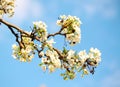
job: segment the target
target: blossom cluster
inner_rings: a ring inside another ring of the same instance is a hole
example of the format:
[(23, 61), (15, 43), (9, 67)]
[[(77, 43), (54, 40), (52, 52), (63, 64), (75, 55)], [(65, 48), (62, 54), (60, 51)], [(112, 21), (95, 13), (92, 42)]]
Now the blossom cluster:
[[(77, 53), (75, 51), (71, 50), (70, 49), (67, 53), (67, 59), (66, 57), (67, 64), (66, 64), (69, 69), (70, 74), (72, 72), (73, 74), (72, 79), (74, 75), (75, 77), (75, 71), (79, 71), (77, 72), (82, 71), (83, 72), (82, 75), (83, 76), (88, 74), (90, 70), (91, 73), (90, 67), (95, 67), (100, 63), (101, 59), (101, 52), (96, 48), (91, 48), (89, 52), (88, 53), (84, 50)], [(68, 77), (71, 78), (69, 74), (65, 75), (67, 74), (63, 74), (66, 76), (64, 78)], [(67, 72), (68, 74), (68, 71)]]
[(22, 62), (27, 62), (31, 61), (34, 56), (34, 48), (35, 50), (33, 41), (31, 41), (31, 38), (26, 37), (22, 37), (22, 42), (19, 42), (22, 44), (22, 48), (21, 45), (19, 45), (13, 44), (12, 49), (13, 47), (13, 52), (12, 56), (16, 59), (20, 60)]
[(54, 70), (61, 67), (61, 60), (58, 58), (60, 57), (58, 53), (53, 49), (53, 44), (55, 43), (53, 38), (51, 38), (51, 39), (46, 41), (46, 42), (43, 43), (44, 49), (42, 49), (46, 51), (45, 52), (43, 51), (39, 53), (41, 54), (39, 54), (42, 58), (41, 62), (41, 66), (44, 71), (46, 71), (47, 67), (49, 69), (49, 73), (50, 72), (56, 71)]
[[(56, 43), (53, 38), (50, 37), (58, 34), (63, 35), (65, 35), (66, 40), (68, 41), (70, 45), (75, 45), (75, 44), (80, 42), (81, 38), (81, 32), (80, 27), (81, 23), (80, 19), (75, 16), (73, 16), (67, 15), (69, 16), (62, 15), (57, 22), (57, 24), (61, 26), (61, 30), (53, 34), (48, 34), (47, 29), (47, 27), (45, 23), (41, 21), (33, 22), (33, 29), (29, 36), (27, 36), (25, 35), (20, 38), (22, 40), (18, 43), (18, 47), (15, 43), (13, 46), (13, 57), (23, 62), (27, 62), (31, 61), (34, 56), (35, 52), (34, 53), (35, 49), (37, 51), (39, 56), (41, 59), (40, 67), (41, 66), (44, 72), (45, 71), (48, 69), (50, 73), (54, 72), (57, 69), (62, 69), (66, 71), (60, 75), (66, 80), (69, 79), (73, 79), (76, 77), (76, 73), (78, 72), (82, 72), (82, 78), (84, 75), (88, 75), (90, 73), (94, 74), (94, 68), (100, 63), (101, 59), (101, 52), (96, 48), (91, 48), (87, 53), (86, 50), (85, 50), (78, 52), (71, 50), (72, 49), (68, 50), (64, 47), (63, 50), (59, 50), (55, 48), (53, 47), (55, 46), (52, 45)], [(39, 46), (35, 41), (36, 37), (40, 44)]]
[[(46, 51), (46, 53), (41, 52), (42, 58), (42, 63), (40, 65), (45, 72), (47, 68), (48, 70), (49, 68), (49, 72), (52, 72), (59, 68), (61, 69), (65, 69), (66, 71), (66, 72), (61, 74), (61, 76), (63, 76), (65, 80), (70, 79), (74, 79), (76, 75), (76, 73), (82, 71), (82, 76), (81, 74), (82, 78), (84, 75), (88, 75), (90, 71), (90, 74), (92, 70), (92, 69), (90, 70), (90, 67), (93, 67), (91, 68), (95, 67), (100, 63), (101, 59), (101, 55), (100, 51), (96, 48), (95, 49), (93, 48), (92, 47), (88, 53), (84, 50), (79, 52), (78, 53), (72, 50), (68, 50), (64, 49), (62, 53), (63, 57), (63, 58), (60, 57), (58, 53), (54, 50), (50, 50), (50, 49)], [(45, 56), (46, 54), (46, 58)]]
[(61, 26), (63, 28), (62, 33), (66, 35), (66, 40), (69, 41), (70, 45), (73, 45), (80, 42), (81, 38), (81, 32), (80, 27), (81, 23), (80, 19), (75, 16), (67, 15), (69, 16), (61, 15), (59, 18), (59, 20), (57, 20), (57, 25)]
[(43, 42), (47, 40), (47, 35), (48, 35), (47, 31), (46, 27), (47, 28), (46, 24), (44, 22), (40, 21), (36, 22), (33, 22), (34, 28), (35, 32), (34, 30), (36, 36), (37, 35), (40, 39), (41, 42)]
[(59, 58), (59, 56), (56, 51), (48, 49), (46, 52), (46, 56), (48, 57), (42, 57), (42, 65), (43, 63), (42, 68), (45, 72), (47, 67), (48, 67), (50, 73), (51, 72), (55, 71), (56, 68), (61, 68), (61, 62)]
[(4, 14), (8, 14), (9, 16), (10, 17), (14, 15), (14, 10), (15, 4), (15, 0), (0, 0), (0, 16), (1, 18)]

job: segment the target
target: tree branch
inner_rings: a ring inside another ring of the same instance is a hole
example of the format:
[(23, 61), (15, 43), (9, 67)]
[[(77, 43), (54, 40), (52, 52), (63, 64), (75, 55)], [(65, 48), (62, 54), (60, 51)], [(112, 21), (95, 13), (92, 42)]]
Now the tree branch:
[(65, 57), (63, 55), (58, 49), (54, 48), (52, 49), (57, 52), (60, 57), (60, 59), (63, 59)]
[(16, 38), (16, 43), (17, 41), (19, 45), (20, 45), (18, 33), (17, 35), (12, 28), (8, 26), (8, 27), (12, 33)]
[[(0, 22), (7, 26), (15, 29), (19, 32), (28, 36), (29, 37), (33, 37), (30, 33), (26, 32), (17, 26), (6, 21), (1, 18), (0, 17)], [(35, 39), (39, 41), (40, 41), (39, 38), (40, 37), (34, 36)]]
[(0, 22), (6, 25), (6, 26), (11, 27), (22, 33), (27, 34), (25, 35), (30, 36), (30, 34), (24, 31), (20, 28), (10, 23), (9, 23), (6, 21), (0, 18)]
[[(16, 37), (16, 40), (20, 46), (21, 46), (21, 45), (18, 39), (19, 38), (18, 34), (15, 33), (13, 29), (13, 28), (17, 30), (20, 34), (25, 34), (27, 36), (37, 40), (40, 41), (39, 38), (39, 37), (33, 35), (27, 32), (26, 32), (17, 26), (6, 21), (1, 18), (0, 17), (0, 22), (7, 26), (9, 26), (7, 27), (11, 30), (12, 34)], [(46, 37), (48, 38), (52, 36), (59, 35), (59, 34), (62, 35), (66, 35), (61, 33), (62, 31), (65, 27), (62, 27), (59, 31), (53, 34), (50, 34)], [(62, 53), (58, 50), (54, 48), (53, 48), (58, 54), (60, 57), (60, 58), (64, 58), (63, 57)], [(38, 53), (39, 54), (43, 49), (43, 48), (40, 50), (36, 49)], [(33, 38), (33, 36), (34, 36), (34, 37)]]
[(65, 28), (67, 27), (62, 27), (59, 31), (53, 34), (50, 34), (46, 37), (48, 38), (52, 36), (59, 35), (63, 35), (64, 36), (66, 35), (61, 33), (64, 28)]

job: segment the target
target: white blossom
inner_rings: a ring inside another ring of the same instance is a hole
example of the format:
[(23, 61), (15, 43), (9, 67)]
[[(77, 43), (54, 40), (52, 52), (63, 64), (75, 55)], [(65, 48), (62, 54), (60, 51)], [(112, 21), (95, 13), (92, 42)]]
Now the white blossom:
[(89, 54), (88, 55), (92, 62), (93, 61), (97, 63), (93, 65), (98, 65), (99, 62), (101, 62), (101, 53), (97, 48), (93, 49), (95, 48), (91, 48)]
[(81, 22), (80, 19), (75, 16), (68, 15), (68, 16), (63, 15), (59, 17), (61, 18), (58, 20), (57, 19), (57, 24), (61, 26), (63, 26), (61, 27), (65, 29), (62, 30), (62, 33), (66, 34), (66, 40), (69, 41), (70, 45), (75, 45), (75, 44), (80, 42), (81, 41), (81, 37), (80, 26)]
[(23, 62), (27, 62), (31, 61), (34, 56), (34, 44), (32, 40), (31, 42), (31, 38), (26, 37), (22, 37), (22, 43), (23, 43), (25, 47), (21, 48), (19, 47), (21, 46), (18, 46), (15, 44), (12, 45), (13, 52), (12, 56), (16, 59), (17, 59)]
[(40, 41), (43, 42), (47, 40), (47, 34), (48, 36), (47, 29), (46, 30), (47, 26), (44, 22), (40, 21), (36, 21), (38, 22), (33, 22), (34, 28), (37, 36), (40, 37)]
[(8, 14), (9, 17), (13, 16), (14, 14), (15, 0), (0, 0), (0, 16), (1, 18), (4, 14)]
[(62, 19), (65, 19), (66, 17), (66, 15), (60, 15), (61, 20)]
[(47, 58), (42, 57), (42, 58), (41, 62), (44, 63), (48, 62), (47, 61)]
[(43, 51), (39, 53), (39, 56), (42, 57), (44, 56), (44, 52)]
[(56, 43), (52, 37), (51, 39), (46, 41), (47, 45), (50, 47), (52, 47), (54, 43)]
[(84, 50), (82, 51), (81, 51), (78, 53), (79, 59), (80, 60), (83, 65), (84, 63), (88, 57), (88, 56), (85, 50)]
[(41, 66), (43, 71), (46, 71), (46, 65), (43, 65)]
[(83, 72), (81, 76), (83, 77), (84, 75), (88, 75), (89, 73), (87, 69), (83, 69)]
[(73, 59), (69, 59), (68, 61), (71, 67), (74, 66), (75, 62), (75, 60)]
[(60, 68), (61, 66), (61, 62), (59, 58), (59, 56), (56, 51), (52, 50), (54, 51), (48, 50), (47, 51), (46, 55), (50, 57), (51, 58), (49, 58), (52, 63), (55, 67), (56, 68)]
[(49, 65), (48, 68), (50, 73), (55, 71), (55, 67), (53, 65)]
[(13, 50), (18, 51), (19, 50), (19, 46), (18, 46), (15, 44), (13, 44), (12, 47)]
[(68, 52), (67, 59), (71, 59), (72, 56), (73, 58), (75, 51), (71, 50), (70, 50)]

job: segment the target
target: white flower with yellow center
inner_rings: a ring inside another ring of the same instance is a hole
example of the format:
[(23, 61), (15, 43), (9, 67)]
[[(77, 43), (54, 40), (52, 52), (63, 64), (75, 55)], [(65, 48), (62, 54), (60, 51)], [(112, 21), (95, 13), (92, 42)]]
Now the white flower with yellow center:
[(97, 66), (100, 61), (101, 63), (101, 53), (97, 48), (93, 49), (95, 48), (91, 48), (88, 54), (89, 57), (89, 61), (91, 62), (91, 65)]
[(76, 51), (70, 50), (69, 49), (67, 56), (68, 61), (70, 59), (74, 56), (75, 52)]
[(37, 32), (35, 34), (39, 37), (41, 42), (43, 42), (47, 40), (47, 34), (48, 36), (47, 29), (46, 30), (47, 26), (44, 22), (40, 21), (36, 21), (38, 22), (33, 22), (35, 32)]
[(88, 57), (88, 56), (85, 50), (81, 51), (78, 53), (79, 58), (79, 62), (80, 60), (82, 65), (83, 65)]
[(51, 39), (46, 41), (47, 45), (47, 46), (52, 47), (53, 47), (53, 44), (56, 43), (52, 37)]
[(66, 34), (66, 39), (70, 44), (71, 45), (75, 45), (75, 44), (80, 42), (81, 40), (81, 36), (80, 27), (81, 23), (80, 19), (75, 16), (68, 15), (68, 16), (63, 15), (61, 16), (60, 17), (60, 18), (57, 22), (57, 24), (61, 26), (63, 28), (62, 33)]
[(53, 65), (49, 65), (48, 68), (50, 73), (54, 72), (55, 71), (55, 67)]
[(0, 16), (1, 18), (4, 14), (8, 14), (9, 17), (13, 16), (14, 14), (15, 0), (0, 0)]

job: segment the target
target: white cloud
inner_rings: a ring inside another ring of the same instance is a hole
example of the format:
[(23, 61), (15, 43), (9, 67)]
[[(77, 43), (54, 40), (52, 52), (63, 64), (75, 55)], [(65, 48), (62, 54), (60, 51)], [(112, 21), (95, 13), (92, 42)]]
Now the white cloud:
[(105, 71), (105, 72), (109, 72), (108, 73), (104, 78), (103, 76), (100, 82), (101, 86), (99, 87), (120, 87), (120, 72), (119, 65), (119, 61), (117, 59), (119, 58), (114, 58), (114, 60), (108, 61), (104, 63), (107, 65), (104, 65)]
[(83, 6), (86, 12), (89, 16), (91, 16), (95, 14), (96, 10), (95, 6), (91, 4), (87, 4), (83, 5)]
[[(110, 71), (114, 71), (118, 70), (119, 66), (118, 68), (119, 64), (117, 60), (113, 60), (105, 63), (105, 67)], [(116, 58), (114, 59), (118, 59), (120, 58)]]
[(47, 87), (45, 86), (47, 85), (44, 84), (40, 85), (40, 87)]
[(16, 0), (15, 15), (9, 20), (12, 20), (13, 23), (16, 23), (16, 20), (18, 24), (19, 22), (19, 24), (23, 22), (25, 20), (31, 18), (36, 18), (40, 17), (43, 13), (43, 8), (41, 3), (40, 2), (38, 3), (37, 1), (31, 0)]
[(120, 70), (119, 70), (117, 71), (116, 71), (111, 75), (105, 78), (102, 82), (102, 86), (100, 87), (120, 87)]
[(38, 3), (34, 3), (34, 7), (32, 9), (31, 7), (31, 12), (33, 17), (37, 17), (36, 18), (41, 16), (43, 12), (43, 8), (42, 5), (41, 5)]
[(16, 20), (21, 20), (25, 19), (28, 13), (29, 6), (30, 4), (29, 0), (16, 0), (15, 14), (13, 17), (14, 18), (18, 19)]
[(88, 15), (89, 16), (95, 16), (96, 14), (106, 18), (112, 18), (116, 16), (117, 12), (116, 6), (115, 5), (115, 1), (113, 0), (93, 0), (90, 2), (84, 2), (83, 7), (83, 8)]

